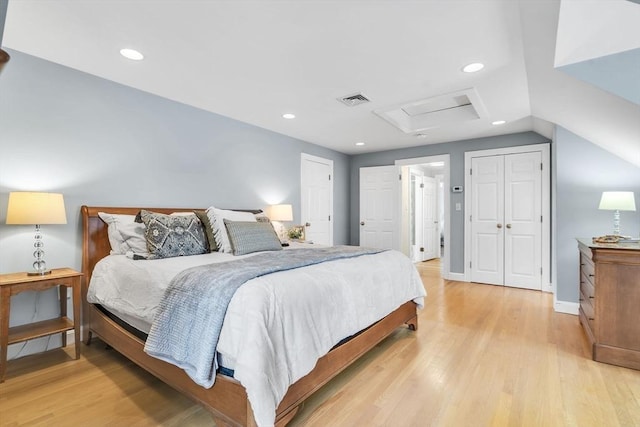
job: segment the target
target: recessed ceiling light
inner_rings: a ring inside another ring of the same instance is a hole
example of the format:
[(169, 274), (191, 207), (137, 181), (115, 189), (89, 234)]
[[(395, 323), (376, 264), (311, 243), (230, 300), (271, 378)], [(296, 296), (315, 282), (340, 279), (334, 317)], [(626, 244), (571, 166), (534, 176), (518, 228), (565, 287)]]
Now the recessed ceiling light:
[(283, 118), (288, 119), (294, 119), (296, 116), (294, 114), (290, 113), (286, 113), (282, 115)]
[(138, 61), (143, 59), (144, 55), (138, 51), (133, 49), (125, 48), (120, 50), (120, 54), (125, 57), (129, 59)]
[(493, 120), (492, 125), (501, 125), (506, 123), (506, 121), (504, 120), (497, 120), (499, 121), (494, 121)]
[(358, 146), (364, 146), (365, 144), (365, 142), (356, 142), (355, 145)]
[(464, 72), (469, 73), (473, 73), (479, 71), (484, 68), (484, 64), (480, 63), (473, 63), (466, 65), (463, 69)]

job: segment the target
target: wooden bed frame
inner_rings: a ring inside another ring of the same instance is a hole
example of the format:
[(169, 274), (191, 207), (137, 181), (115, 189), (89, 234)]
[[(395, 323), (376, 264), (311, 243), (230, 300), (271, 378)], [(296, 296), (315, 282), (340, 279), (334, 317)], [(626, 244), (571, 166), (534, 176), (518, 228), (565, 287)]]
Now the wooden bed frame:
[[(98, 217), (98, 212), (136, 215), (142, 208), (98, 207), (82, 206), (81, 211), (83, 223), (83, 282), (82, 289), (83, 309), (82, 316), (83, 342), (89, 345), (93, 333), (122, 354), (163, 381), (201, 404), (211, 412), (218, 426), (256, 426), (251, 407), (244, 387), (236, 380), (218, 373), (214, 386), (207, 390), (193, 382), (184, 371), (177, 367), (147, 355), (143, 350), (144, 342), (111, 319), (95, 306), (86, 300), (88, 286), (94, 267), (98, 261), (109, 254), (110, 248), (107, 232), (107, 225)], [(411, 330), (416, 330), (418, 326), (416, 304), (409, 300), (393, 312), (345, 343), (332, 349), (329, 353), (319, 359), (314, 369), (308, 374), (289, 387), (288, 391), (277, 409), (276, 426), (284, 426), (294, 417), (299, 406), (305, 399), (399, 327), (406, 324)], [(163, 213), (168, 213), (180, 211), (190, 211), (194, 209), (143, 208)]]

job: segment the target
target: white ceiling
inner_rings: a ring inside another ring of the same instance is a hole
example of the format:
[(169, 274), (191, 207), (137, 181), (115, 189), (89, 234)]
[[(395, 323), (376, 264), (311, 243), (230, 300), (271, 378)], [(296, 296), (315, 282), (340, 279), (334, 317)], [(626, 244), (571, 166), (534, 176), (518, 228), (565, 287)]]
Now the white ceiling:
[[(554, 122), (606, 148), (606, 142), (591, 139), (603, 132), (580, 132), (582, 117), (566, 118), (559, 109), (544, 110), (554, 103), (556, 85), (560, 83), (553, 66), (560, 0), (481, 0), (367, 1), (359, 0), (237, 1), (171, 0), (153, 2), (145, 0), (114, 1), (40, 0), (10, 0), (3, 42), (5, 46), (129, 86), (349, 154), (534, 130), (551, 138)], [(486, 118), (444, 125), (425, 131), (426, 139), (403, 133), (372, 111), (473, 87), (487, 111)], [(363, 92), (372, 102), (349, 108), (335, 99), (356, 92)], [(145, 55), (145, 61), (133, 62), (118, 55), (122, 47), (136, 48)], [(462, 73), (461, 67), (476, 60), (484, 63), (486, 68), (475, 74)], [(287, 111), (297, 115), (295, 120), (285, 120), (280, 116)], [(630, 125), (627, 134), (640, 137), (640, 130)], [(636, 104), (621, 108), (634, 117)], [(504, 126), (491, 126), (493, 120), (507, 120)], [(607, 4), (615, 2), (638, 6), (624, 0), (605, 0)], [(632, 148), (617, 155), (636, 155)], [(563, 90), (572, 90), (572, 85), (562, 81)], [(359, 140), (367, 144), (361, 148), (354, 145)], [(573, 89), (583, 91), (582, 82)]]

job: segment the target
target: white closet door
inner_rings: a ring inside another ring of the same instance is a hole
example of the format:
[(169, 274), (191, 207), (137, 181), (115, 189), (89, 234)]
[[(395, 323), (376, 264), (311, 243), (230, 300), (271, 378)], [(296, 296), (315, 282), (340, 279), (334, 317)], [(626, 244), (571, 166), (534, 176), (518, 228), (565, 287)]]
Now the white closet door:
[(360, 246), (400, 250), (400, 208), (401, 204), (400, 191), (400, 168), (396, 166), (382, 166), (378, 167), (366, 167), (360, 168)]
[(541, 290), (542, 242), (542, 211), (541, 204), (542, 194), (541, 152), (505, 155), (505, 257), (504, 284), (508, 286)]
[(476, 282), (503, 285), (504, 279), (504, 156), (489, 156), (487, 157), (473, 157), (472, 162), (472, 197), (471, 230), (472, 236), (471, 281)]

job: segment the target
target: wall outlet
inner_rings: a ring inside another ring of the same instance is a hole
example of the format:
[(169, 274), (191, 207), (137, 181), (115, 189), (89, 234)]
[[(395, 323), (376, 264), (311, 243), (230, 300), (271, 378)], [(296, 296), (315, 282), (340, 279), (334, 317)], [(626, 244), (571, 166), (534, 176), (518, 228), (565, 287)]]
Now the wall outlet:
[(459, 202), (455, 204), (455, 210), (457, 211), (461, 211), (461, 202), (460, 204)]

